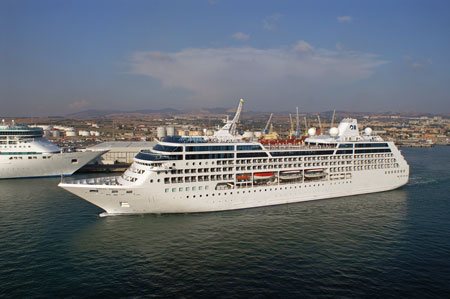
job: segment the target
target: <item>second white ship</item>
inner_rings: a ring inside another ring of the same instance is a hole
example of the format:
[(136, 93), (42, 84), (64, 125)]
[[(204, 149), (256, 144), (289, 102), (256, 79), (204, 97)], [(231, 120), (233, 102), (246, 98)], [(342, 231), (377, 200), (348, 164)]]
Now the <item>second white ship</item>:
[(0, 125), (0, 179), (37, 177), (58, 176), (69, 176), (89, 162), (104, 154), (107, 151), (65, 151), (59, 147), (44, 138), (42, 129), (29, 127), (25, 125), (7, 124), (3, 121), (2, 125)]

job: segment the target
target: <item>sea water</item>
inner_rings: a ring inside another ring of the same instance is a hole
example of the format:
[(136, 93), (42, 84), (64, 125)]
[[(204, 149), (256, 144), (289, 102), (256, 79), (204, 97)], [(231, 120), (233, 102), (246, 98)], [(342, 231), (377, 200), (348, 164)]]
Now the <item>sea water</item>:
[(187, 297), (191, 298), (220, 297), (286, 298), (315, 297), (363, 298), (368, 297), (387, 298), (391, 297), (428, 298), (450, 297), (450, 146), (418, 149), (403, 149), (403, 153), (412, 168), (409, 185), (393, 191), (253, 209), (195, 214), (98, 217), (102, 210), (57, 187), (59, 180), (55, 178), (8, 180), (0, 180), (0, 297), (6, 298), (99, 297)]

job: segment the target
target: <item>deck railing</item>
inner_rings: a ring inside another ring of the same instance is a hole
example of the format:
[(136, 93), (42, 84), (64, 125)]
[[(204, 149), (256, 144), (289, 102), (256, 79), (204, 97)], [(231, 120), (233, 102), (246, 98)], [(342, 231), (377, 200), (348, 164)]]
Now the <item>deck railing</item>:
[(64, 181), (64, 183), (69, 184), (74, 184), (93, 185), (120, 185), (118, 182), (118, 176), (113, 176), (111, 177), (106, 177), (90, 178), (77, 180), (69, 181)]

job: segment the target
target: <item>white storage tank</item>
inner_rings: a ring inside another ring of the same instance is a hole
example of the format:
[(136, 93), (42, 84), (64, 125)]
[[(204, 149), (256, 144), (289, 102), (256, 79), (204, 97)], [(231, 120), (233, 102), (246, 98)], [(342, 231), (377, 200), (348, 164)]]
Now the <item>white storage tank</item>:
[(88, 137), (90, 136), (90, 132), (85, 130), (80, 130), (79, 133), (79, 135), (84, 137)]
[(166, 128), (164, 127), (157, 127), (157, 138), (161, 139), (167, 136), (166, 133)]
[(53, 127), (50, 125), (39, 125), (35, 126), (38, 127), (42, 129), (44, 131), (48, 130), (52, 130)]
[(242, 136), (243, 138), (252, 139), (254, 138), (254, 133), (251, 131), (245, 131), (243, 135)]
[(167, 129), (167, 136), (175, 136), (175, 128), (172, 126), (168, 126)]
[(66, 137), (76, 137), (77, 135), (76, 131), (73, 131), (69, 130), (67, 131), (66, 132)]

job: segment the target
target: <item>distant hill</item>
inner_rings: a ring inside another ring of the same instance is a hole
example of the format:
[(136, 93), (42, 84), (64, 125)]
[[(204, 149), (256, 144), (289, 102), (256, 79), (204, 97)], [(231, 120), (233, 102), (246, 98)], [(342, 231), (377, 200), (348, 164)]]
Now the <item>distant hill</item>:
[(89, 109), (91, 110), (87, 110), (79, 112), (68, 114), (67, 113), (66, 118), (100, 118), (105, 117), (108, 115), (114, 114), (121, 113), (121, 111), (115, 110), (101, 110)]
[(146, 114), (179, 114), (184, 112), (174, 109), (170, 108), (161, 109), (155, 110), (150, 109), (131, 111), (109, 110), (98, 110), (92, 109), (74, 113), (68, 114), (65, 116), (68, 118), (101, 118), (110, 116), (115, 115), (123, 115)]
[[(159, 109), (153, 110), (155, 109), (150, 109), (138, 110), (130, 112), (129, 113), (149, 114), (160, 113), (169, 113), (176, 114), (183, 113), (183, 111), (171, 108), (166, 108), (164, 109)], [(125, 113), (127, 112), (123, 112), (121, 113)]]

